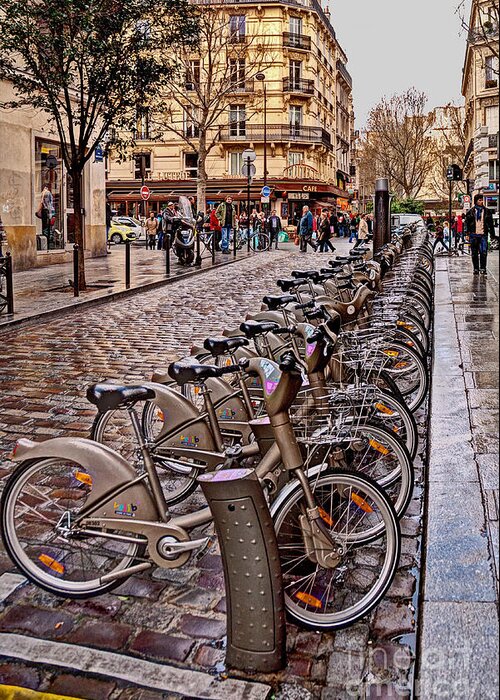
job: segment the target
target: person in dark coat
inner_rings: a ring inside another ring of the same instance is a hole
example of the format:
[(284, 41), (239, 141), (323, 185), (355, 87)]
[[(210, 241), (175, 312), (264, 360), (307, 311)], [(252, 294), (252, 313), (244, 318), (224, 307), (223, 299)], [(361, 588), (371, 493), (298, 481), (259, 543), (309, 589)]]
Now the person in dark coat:
[(496, 238), (493, 221), (492, 211), (484, 206), (484, 196), (478, 193), (474, 198), (474, 207), (469, 210), (466, 215), (466, 231), (469, 237), (470, 248), (473, 266), (473, 273), (477, 275), (481, 274), (486, 276), (487, 270), (488, 234), (492, 239)]
[(330, 241), (331, 233), (330, 218), (327, 210), (323, 210), (320, 217), (318, 228), (319, 252), (328, 252), (329, 249), (332, 253), (336, 250)]
[(275, 245), (275, 249), (278, 249), (278, 238), (279, 234), (282, 229), (282, 223), (280, 217), (277, 215), (276, 210), (272, 210), (272, 212), (266, 222), (266, 226), (270, 237), (270, 245), (271, 249), (274, 241)]

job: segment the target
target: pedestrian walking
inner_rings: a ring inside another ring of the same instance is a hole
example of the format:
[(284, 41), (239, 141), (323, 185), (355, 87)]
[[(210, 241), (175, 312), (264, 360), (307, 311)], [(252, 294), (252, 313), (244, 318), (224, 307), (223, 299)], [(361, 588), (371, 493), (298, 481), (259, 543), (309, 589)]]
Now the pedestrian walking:
[(155, 214), (152, 210), (149, 217), (146, 221), (145, 228), (146, 226), (146, 249), (150, 248), (152, 250), (156, 250), (156, 236), (158, 228), (158, 221)]
[(333, 210), (332, 210), (329, 215), (330, 230), (331, 236), (335, 236), (338, 237), (339, 235), (339, 231), (338, 218)]
[(168, 240), (168, 236), (170, 236), (170, 244), (173, 240), (174, 230), (176, 223), (177, 215), (174, 207), (174, 203), (170, 201), (167, 206), (162, 215), (162, 228), (163, 232), (162, 241), (162, 248), (167, 250)]
[(353, 215), (350, 220), (350, 232), (349, 243), (352, 243), (353, 240), (357, 242), (358, 233), (358, 229), (356, 217)]
[(429, 213), (426, 219), (426, 226), (428, 230), (432, 232), (435, 231), (435, 224), (433, 219), (430, 213)]
[(240, 213), (238, 220), (238, 224), (241, 235), (244, 240), (248, 240), (247, 239), (249, 235), (248, 216), (245, 208)]
[(354, 249), (356, 248), (367, 240), (369, 233), (369, 228), (367, 219), (366, 215), (362, 215), (360, 218), (359, 226), (357, 234), (357, 239), (355, 244)]
[(158, 215), (157, 220), (158, 218), (157, 241), (157, 250), (162, 250), (164, 243), (164, 224), (163, 215), (164, 211), (162, 210)]
[(451, 239), (452, 241), (450, 225), (448, 221), (444, 221), (443, 226), (443, 235), (448, 247), (449, 249), (451, 246)]
[(464, 249), (464, 215), (460, 214), (456, 219), (455, 238), (455, 246), (459, 248), (463, 253)]
[(469, 237), (470, 247), (473, 266), (473, 273), (476, 275), (480, 274), (487, 275), (487, 269), (488, 235), (492, 239), (496, 239), (492, 212), (484, 206), (484, 197), (481, 193), (474, 196), (474, 206), (466, 213), (466, 231)]
[(435, 252), (438, 245), (439, 244), (449, 252), (449, 248), (444, 235), (444, 228), (439, 223), (435, 228), (435, 239), (433, 245), (433, 253)]
[(220, 204), (216, 211), (216, 216), (219, 222), (221, 229), (221, 250), (223, 254), (229, 254), (229, 247), (231, 231), (234, 233), (236, 222), (236, 210), (232, 202), (233, 201), (231, 196), (227, 196), (225, 202)]
[(313, 217), (307, 205), (305, 205), (302, 210), (302, 216), (300, 220), (299, 226), (300, 248), (300, 252), (307, 252), (307, 245), (310, 245), (315, 252), (318, 249), (312, 240), (313, 228)]
[(219, 220), (216, 215), (216, 210), (214, 206), (212, 206), (210, 211), (209, 218), (209, 226), (212, 233), (212, 238), (216, 251), (220, 251), (221, 228)]
[(267, 229), (269, 233), (270, 239), (270, 245), (271, 249), (274, 241), (275, 249), (278, 249), (278, 240), (279, 234), (282, 229), (282, 223), (280, 218), (277, 214), (275, 209), (273, 209), (270, 216), (267, 221)]
[(319, 244), (318, 248), (319, 252), (328, 252), (329, 249), (332, 253), (336, 250), (330, 241), (331, 234), (330, 219), (328, 210), (324, 210), (321, 212), (318, 231), (318, 236)]
[(370, 241), (373, 237), (373, 231), (374, 219), (373, 214), (367, 214), (365, 218), (368, 226), (368, 238)]

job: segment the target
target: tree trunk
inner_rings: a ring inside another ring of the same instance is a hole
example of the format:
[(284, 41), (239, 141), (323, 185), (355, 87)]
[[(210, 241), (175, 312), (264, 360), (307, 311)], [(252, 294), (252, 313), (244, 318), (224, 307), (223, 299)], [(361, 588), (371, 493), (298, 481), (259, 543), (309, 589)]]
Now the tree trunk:
[(206, 193), (207, 183), (206, 160), (207, 156), (205, 135), (200, 134), (198, 153), (198, 165), (197, 188), (197, 210), (206, 213)]
[(84, 247), (84, 218), (82, 212), (82, 171), (76, 169), (69, 173), (72, 178), (73, 188), (74, 210), (74, 228), (75, 244), (78, 245), (80, 251), (79, 258), (78, 278), (79, 288), (83, 292), (86, 288), (85, 270)]

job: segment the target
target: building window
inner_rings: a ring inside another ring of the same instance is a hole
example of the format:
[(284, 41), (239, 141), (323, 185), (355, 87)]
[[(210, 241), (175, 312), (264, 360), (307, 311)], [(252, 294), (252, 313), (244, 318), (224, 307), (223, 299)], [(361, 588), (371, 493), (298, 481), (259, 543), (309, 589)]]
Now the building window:
[(199, 135), (199, 127), (197, 117), (197, 112), (195, 108), (185, 106), (183, 114), (183, 125), (184, 133), (187, 138), (197, 138)]
[(245, 82), (245, 59), (230, 59), (230, 82), (233, 87), (243, 87)]
[(65, 249), (62, 203), (62, 166), (60, 145), (36, 138), (35, 143), (35, 194), (37, 206), (37, 210), (43, 198), (43, 206), (40, 210), (42, 217), (41, 219), (36, 218), (37, 251)]
[(243, 166), (242, 157), (242, 152), (231, 152), (229, 155), (229, 174), (233, 176), (242, 176), (242, 164)]
[(142, 178), (146, 179), (149, 173), (151, 173), (151, 153), (145, 153), (143, 154), (138, 154), (134, 156), (134, 178), (137, 179), (142, 180)]
[(498, 85), (499, 65), (499, 60), (497, 56), (488, 56), (485, 60), (485, 87), (488, 88), (496, 87)]
[(300, 152), (289, 151), (288, 156), (288, 163), (290, 166), (297, 165), (303, 162), (304, 158), (304, 153)]
[(149, 111), (147, 108), (137, 109), (137, 122), (136, 139), (140, 140), (144, 140), (149, 139)]
[(499, 129), (499, 109), (498, 105), (493, 105), (495, 106), (486, 107), (485, 112), (485, 124), (488, 128), (488, 133), (493, 134), (497, 133)]
[(302, 33), (302, 18), (294, 16), (291, 16), (290, 19), (289, 29), (290, 33), (290, 41), (292, 42), (294, 37), (299, 37)]
[(492, 182), (497, 183), (499, 180), (499, 164), (498, 160), (490, 160), (489, 163), (489, 180), (490, 184)]
[(198, 174), (198, 154), (196, 153), (189, 152), (184, 154), (184, 169), (190, 178), (196, 178)]
[(246, 19), (245, 15), (231, 15), (229, 21), (230, 41), (237, 43), (238, 42), (244, 40), (246, 33)]
[(230, 105), (229, 110), (229, 130), (230, 136), (246, 136), (246, 112), (245, 105), (239, 105)]
[(290, 60), (289, 69), (289, 74), (290, 90), (296, 90), (300, 89), (300, 85), (302, 73), (302, 62), (295, 60)]
[(199, 59), (195, 59), (190, 61), (186, 76), (186, 90), (194, 90), (198, 88), (200, 84), (201, 71)]
[(290, 127), (290, 134), (293, 136), (300, 136), (300, 130), (302, 123), (302, 106), (291, 105), (289, 109)]

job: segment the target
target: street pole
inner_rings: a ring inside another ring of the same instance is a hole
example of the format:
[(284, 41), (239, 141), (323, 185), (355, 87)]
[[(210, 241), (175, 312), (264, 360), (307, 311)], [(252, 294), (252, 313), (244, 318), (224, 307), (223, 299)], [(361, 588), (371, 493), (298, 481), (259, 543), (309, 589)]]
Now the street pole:
[[(448, 226), (450, 239), (450, 243), (449, 250), (448, 254), (451, 254), (451, 249), (452, 227), (452, 198), (453, 182), (451, 179), (449, 182), (449, 203), (448, 210)], [(455, 235), (455, 247), (456, 249), (457, 240)]]
[(267, 184), (267, 125), (267, 94), (266, 85), (264, 81), (264, 163), (263, 161), (264, 169), (264, 186), (268, 185)]
[(375, 195), (374, 210), (375, 214), (373, 246), (373, 254), (377, 253), (384, 244), (390, 241), (390, 210), (389, 181), (387, 178), (378, 178), (375, 184)]
[(250, 167), (251, 163), (250, 158), (247, 158), (247, 171), (248, 175), (247, 180), (247, 252), (250, 252), (250, 188), (251, 182), (250, 171)]
[[(141, 188), (144, 187), (145, 183), (145, 155), (141, 153)], [(143, 198), (142, 203), (142, 215), (145, 219), (146, 217), (146, 202)]]

